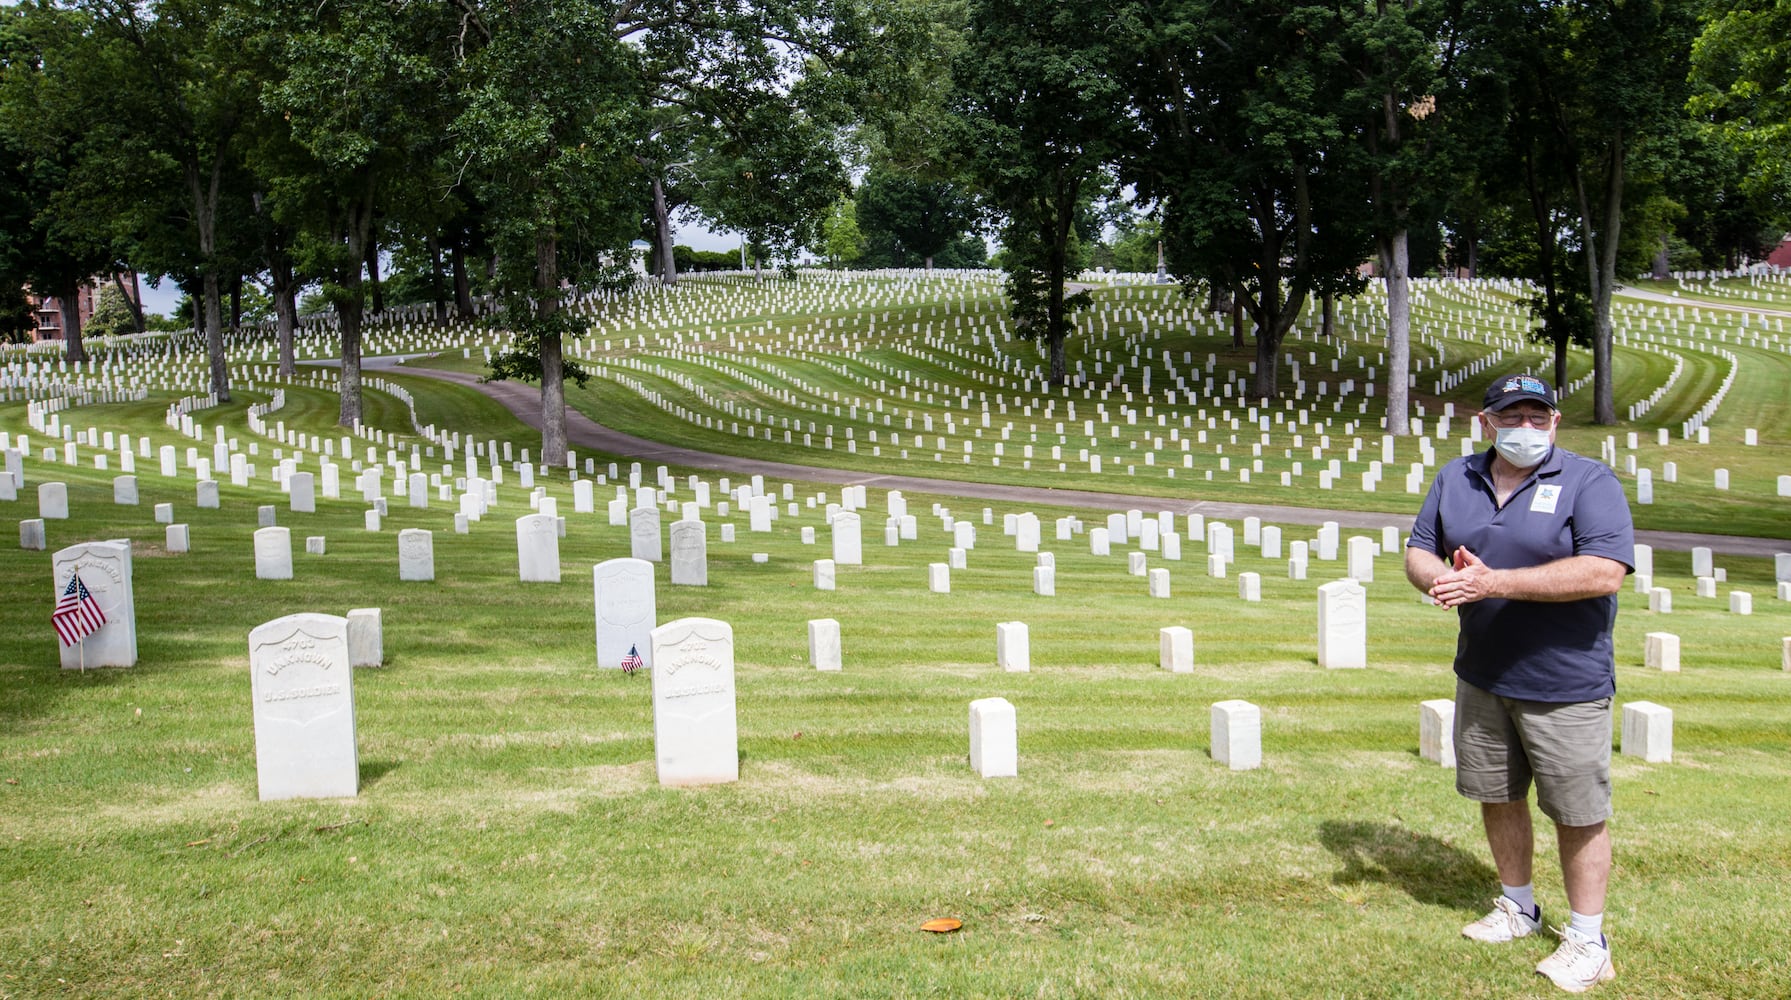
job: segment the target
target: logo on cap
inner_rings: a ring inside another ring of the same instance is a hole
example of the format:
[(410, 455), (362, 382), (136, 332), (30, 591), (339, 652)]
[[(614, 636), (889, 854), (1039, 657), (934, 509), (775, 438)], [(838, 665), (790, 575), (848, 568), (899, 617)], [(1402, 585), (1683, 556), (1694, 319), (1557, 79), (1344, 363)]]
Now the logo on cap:
[(1541, 381), (1529, 376), (1521, 376), (1508, 379), (1502, 388), (1503, 393), (1520, 392), (1528, 392), (1543, 395), (1549, 393), (1547, 388)]

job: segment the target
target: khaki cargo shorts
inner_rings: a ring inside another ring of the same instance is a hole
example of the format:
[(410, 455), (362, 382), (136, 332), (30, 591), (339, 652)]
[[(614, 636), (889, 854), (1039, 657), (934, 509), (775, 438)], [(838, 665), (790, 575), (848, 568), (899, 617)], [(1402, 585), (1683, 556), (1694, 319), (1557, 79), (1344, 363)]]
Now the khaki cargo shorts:
[(1611, 817), (1610, 761), (1612, 737), (1612, 699), (1562, 704), (1524, 701), (1491, 694), (1457, 678), (1455, 730), (1457, 791), (1466, 798), (1487, 804), (1526, 800), (1533, 780), (1540, 810), (1557, 824), (1573, 827), (1593, 826)]

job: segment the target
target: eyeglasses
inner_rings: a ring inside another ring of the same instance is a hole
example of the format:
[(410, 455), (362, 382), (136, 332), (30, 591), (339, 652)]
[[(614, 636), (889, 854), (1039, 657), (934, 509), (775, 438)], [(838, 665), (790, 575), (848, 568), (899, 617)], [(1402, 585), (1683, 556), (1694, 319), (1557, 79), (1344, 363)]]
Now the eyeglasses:
[(1532, 428), (1545, 429), (1551, 427), (1556, 414), (1550, 411), (1519, 412), (1508, 411), (1485, 414), (1496, 427), (1514, 428), (1529, 424)]

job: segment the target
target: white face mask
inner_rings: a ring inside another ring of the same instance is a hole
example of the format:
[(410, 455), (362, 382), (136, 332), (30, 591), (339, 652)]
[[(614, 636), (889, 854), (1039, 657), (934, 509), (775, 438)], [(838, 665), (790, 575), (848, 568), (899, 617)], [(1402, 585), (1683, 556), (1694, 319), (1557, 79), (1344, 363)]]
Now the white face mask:
[(1546, 456), (1551, 446), (1550, 436), (1548, 431), (1524, 425), (1512, 428), (1496, 428), (1495, 450), (1511, 464), (1520, 469), (1528, 469), (1540, 463)]

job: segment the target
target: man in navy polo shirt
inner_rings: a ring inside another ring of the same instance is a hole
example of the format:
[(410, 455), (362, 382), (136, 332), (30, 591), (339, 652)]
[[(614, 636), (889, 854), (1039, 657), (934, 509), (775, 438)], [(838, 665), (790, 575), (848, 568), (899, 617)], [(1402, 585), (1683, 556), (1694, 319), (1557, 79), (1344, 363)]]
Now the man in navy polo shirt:
[(1612, 631), (1622, 579), (1633, 569), (1633, 526), (1623, 490), (1610, 468), (1554, 445), (1560, 417), (1552, 388), (1541, 379), (1521, 374), (1494, 381), (1479, 418), (1494, 447), (1449, 463), (1438, 475), (1414, 523), (1404, 561), (1408, 579), (1441, 607), (1457, 609), (1461, 626), (1455, 660), (1457, 789), (1481, 804), (1483, 823), (1503, 890), (1490, 913), (1462, 930), (1471, 939), (1498, 944), (1527, 936), (1543, 925), (1532, 887), (1533, 834), (1528, 794), (1534, 782), (1538, 806), (1555, 825), (1571, 917), (1558, 948), (1536, 970), (1570, 993), (1583, 991), (1616, 975), (1601, 925), (1612, 853), (1605, 820), (1611, 815), (1609, 768), (1614, 667)]

